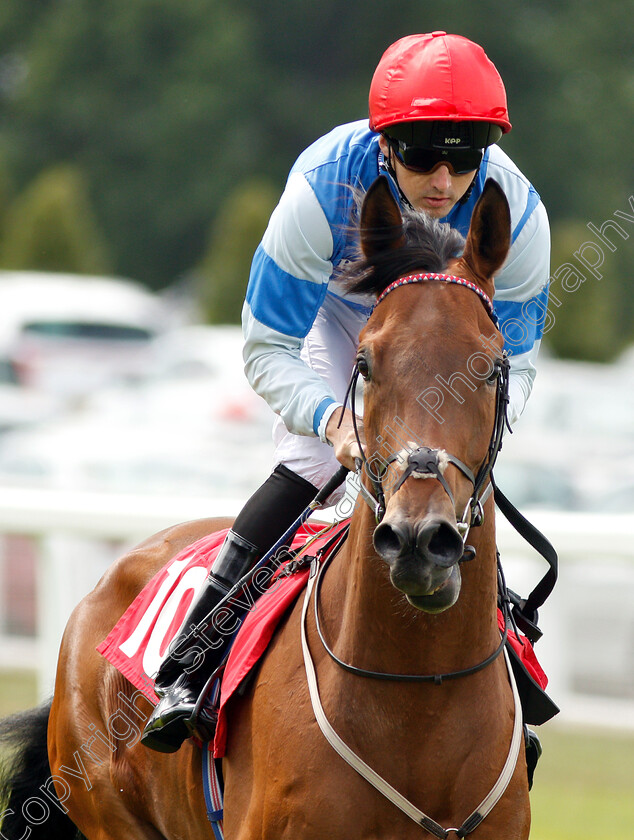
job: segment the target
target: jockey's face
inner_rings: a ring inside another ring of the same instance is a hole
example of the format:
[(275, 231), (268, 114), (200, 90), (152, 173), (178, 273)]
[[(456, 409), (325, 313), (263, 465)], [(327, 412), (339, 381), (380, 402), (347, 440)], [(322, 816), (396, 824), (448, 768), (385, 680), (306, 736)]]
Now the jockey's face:
[[(440, 163), (431, 171), (423, 173), (408, 169), (392, 153), (391, 162), (396, 172), (399, 186), (413, 207), (417, 210), (422, 211), (435, 218), (441, 218), (447, 215), (454, 206), (466, 193), (475, 175), (476, 170), (460, 175), (453, 174), (453, 170), (446, 164)], [(381, 136), (379, 141), (381, 150), (387, 161), (390, 151), (385, 137)]]

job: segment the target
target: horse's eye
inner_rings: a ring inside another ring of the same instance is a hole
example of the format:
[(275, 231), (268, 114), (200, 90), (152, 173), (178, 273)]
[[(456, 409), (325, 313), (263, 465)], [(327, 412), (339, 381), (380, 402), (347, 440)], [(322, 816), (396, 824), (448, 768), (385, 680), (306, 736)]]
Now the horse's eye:
[(370, 373), (369, 366), (365, 357), (359, 356), (356, 361), (356, 365), (360, 375), (366, 381), (368, 381), (370, 377)]

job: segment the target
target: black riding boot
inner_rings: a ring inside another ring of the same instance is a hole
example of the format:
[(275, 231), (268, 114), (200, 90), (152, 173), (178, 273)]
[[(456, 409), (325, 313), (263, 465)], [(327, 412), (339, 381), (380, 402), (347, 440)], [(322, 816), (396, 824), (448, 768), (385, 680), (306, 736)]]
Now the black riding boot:
[[(201, 690), (211, 673), (210, 666), (200, 667), (210, 644), (205, 645), (204, 628), (209, 614), (230, 589), (255, 563), (257, 557), (273, 546), (317, 494), (317, 487), (282, 465), (278, 465), (260, 488), (256, 490), (238, 516), (220, 551), (206, 585), (189, 611), (179, 640), (161, 665), (155, 681), (155, 690), (161, 699), (147, 723), (141, 740), (146, 746), (162, 752), (175, 752), (184, 740), (192, 734), (188, 726)], [(192, 625), (198, 629), (192, 632)]]
[(255, 562), (260, 552), (258, 548), (234, 532), (229, 531), (204, 586), (192, 605), (186, 617), (179, 639), (161, 665), (155, 679), (155, 692), (161, 698), (147, 722), (141, 740), (144, 745), (161, 752), (175, 752), (192, 733), (188, 727), (201, 691), (210, 675), (209, 667), (204, 667), (205, 653), (210, 649), (205, 636), (209, 617), (214, 608)]

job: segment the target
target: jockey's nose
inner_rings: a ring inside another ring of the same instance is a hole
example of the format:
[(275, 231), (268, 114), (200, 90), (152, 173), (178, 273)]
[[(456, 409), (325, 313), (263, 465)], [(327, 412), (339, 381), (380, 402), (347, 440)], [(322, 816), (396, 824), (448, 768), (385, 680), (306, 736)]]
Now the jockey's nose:
[(440, 164), (435, 168), (431, 174), (431, 186), (435, 187), (440, 192), (446, 192), (451, 187), (452, 177), (449, 167), (445, 164)]

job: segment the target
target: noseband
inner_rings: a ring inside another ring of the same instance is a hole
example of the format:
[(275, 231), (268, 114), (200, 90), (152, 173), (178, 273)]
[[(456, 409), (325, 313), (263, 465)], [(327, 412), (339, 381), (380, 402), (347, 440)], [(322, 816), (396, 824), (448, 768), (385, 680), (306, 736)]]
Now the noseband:
[[(394, 487), (395, 493), (409, 477), (430, 477), (438, 479), (454, 506), (453, 494), (443, 474), (446, 465), (452, 464), (472, 483), (473, 491), (457, 526), (464, 542), (470, 528), (481, 524), (483, 520), (483, 504), (493, 488), (490, 482), (485, 488), (501, 446), (505, 426), (508, 427), (507, 413), (509, 381), (509, 359), (505, 356), (493, 365), (497, 375), (495, 416), (494, 426), (487, 454), (476, 474), (457, 457), (442, 450), (421, 446), (408, 453), (407, 460), (403, 473)], [(376, 473), (365, 454), (356, 421), (355, 394), (360, 372), (357, 363), (355, 365), (346, 396), (350, 401), (356, 439), (363, 458), (357, 460), (357, 476), (364, 470), (370, 479), (375, 495), (370, 492), (360, 479), (360, 493), (374, 511), (377, 523), (381, 522), (385, 514), (386, 506), (382, 479), (390, 464), (401, 458), (400, 452), (393, 454), (386, 460), (382, 459), (381, 470)], [(402, 286), (433, 281), (464, 286), (478, 295), (494, 325), (498, 324), (491, 299), (477, 285), (463, 278), (451, 275), (434, 273), (420, 273), (400, 278), (388, 286), (378, 297), (375, 306), (382, 302), (389, 293)]]

